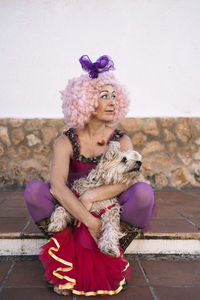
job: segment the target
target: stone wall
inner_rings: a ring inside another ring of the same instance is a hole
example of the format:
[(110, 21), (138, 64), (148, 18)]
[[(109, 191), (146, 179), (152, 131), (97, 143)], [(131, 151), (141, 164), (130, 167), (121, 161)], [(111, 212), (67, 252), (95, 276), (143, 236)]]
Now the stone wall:
[[(143, 164), (141, 180), (148, 182), (154, 187), (158, 188), (175, 187), (200, 187), (200, 118), (143, 118), (137, 119), (131, 118), (127, 118), (122, 121), (118, 127), (127, 132), (131, 139), (135, 150), (139, 151), (143, 156)], [(47, 181), (49, 178), (49, 165), (52, 152), (53, 143), (56, 137), (60, 135), (66, 128), (62, 119), (0, 119), (0, 188), (19, 187), (24, 187), (30, 180), (37, 179)]]

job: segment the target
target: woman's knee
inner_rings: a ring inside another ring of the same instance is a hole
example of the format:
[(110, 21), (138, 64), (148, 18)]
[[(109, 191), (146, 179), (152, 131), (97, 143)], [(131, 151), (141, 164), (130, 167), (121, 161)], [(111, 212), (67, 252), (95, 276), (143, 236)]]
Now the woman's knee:
[(25, 202), (29, 204), (33, 202), (34, 198), (36, 201), (40, 199), (43, 188), (46, 183), (39, 180), (34, 180), (30, 182), (29, 182), (27, 186), (26, 187), (24, 194)]
[(144, 205), (146, 207), (152, 207), (154, 203), (154, 193), (152, 187), (147, 183), (143, 182), (139, 182), (133, 185), (134, 191), (134, 197), (140, 201), (141, 205)]
[(138, 182), (134, 184), (131, 187), (121, 195), (119, 199), (120, 203), (122, 204), (128, 201), (129, 202), (134, 202), (134, 207), (137, 202), (138, 206), (145, 207), (149, 207), (151, 208), (154, 204), (154, 193), (152, 188), (148, 183), (142, 182)]
[(134, 191), (135, 196), (139, 198), (145, 198), (143, 197), (151, 199), (154, 198), (154, 193), (152, 188), (148, 183), (142, 182), (138, 182), (134, 184), (131, 187)]

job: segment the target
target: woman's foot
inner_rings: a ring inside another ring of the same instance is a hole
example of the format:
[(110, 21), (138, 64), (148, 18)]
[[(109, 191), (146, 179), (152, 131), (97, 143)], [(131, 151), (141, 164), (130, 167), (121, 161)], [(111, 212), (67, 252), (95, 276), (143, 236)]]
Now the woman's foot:
[(122, 290), (120, 291), (125, 291), (128, 287), (128, 282), (125, 282), (122, 286)]
[(122, 250), (124, 253), (126, 249), (130, 244), (133, 240), (134, 239), (138, 236), (142, 236), (143, 235), (142, 228), (139, 228), (132, 225), (124, 221), (120, 221), (120, 228), (122, 233), (125, 233), (125, 236), (120, 239), (119, 242)]
[(66, 296), (70, 295), (70, 292), (66, 290), (60, 289), (56, 286), (54, 286), (54, 292), (60, 295), (62, 295)]

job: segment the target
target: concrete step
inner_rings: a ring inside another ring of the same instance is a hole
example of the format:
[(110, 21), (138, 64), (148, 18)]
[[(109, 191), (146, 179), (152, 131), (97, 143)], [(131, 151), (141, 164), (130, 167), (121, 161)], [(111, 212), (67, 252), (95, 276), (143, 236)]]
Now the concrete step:
[[(193, 255), (200, 254), (200, 189), (195, 190), (163, 190), (155, 191), (156, 202), (158, 207), (158, 213), (156, 217), (152, 222), (153, 226), (151, 232), (145, 233), (143, 238), (135, 239), (126, 250), (125, 254), (184, 254)], [(47, 241), (31, 219), (26, 209), (23, 197), (23, 191), (0, 191), (0, 255), (6, 256), (13, 255), (38, 255), (40, 247), (47, 242)]]
[[(200, 233), (164, 234), (145, 234), (143, 239), (135, 239), (129, 246), (126, 250), (125, 254), (180, 254), (195, 255), (200, 254)], [(27, 234), (23, 236), (20, 236), (16, 233), (9, 233), (5, 234), (0, 234), (0, 255), (12, 255), (38, 255), (40, 247), (46, 243), (47, 239), (43, 235), (39, 234)]]

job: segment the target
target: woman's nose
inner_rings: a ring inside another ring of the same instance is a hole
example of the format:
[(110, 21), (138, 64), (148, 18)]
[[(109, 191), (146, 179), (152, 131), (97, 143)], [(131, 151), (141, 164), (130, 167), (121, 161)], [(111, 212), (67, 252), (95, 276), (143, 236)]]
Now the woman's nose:
[(115, 103), (114, 98), (111, 96), (110, 95), (109, 101), (111, 105), (114, 105)]

